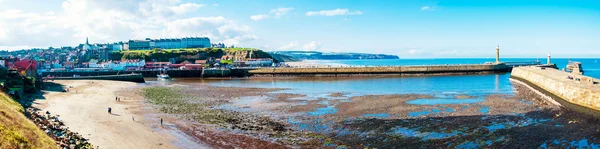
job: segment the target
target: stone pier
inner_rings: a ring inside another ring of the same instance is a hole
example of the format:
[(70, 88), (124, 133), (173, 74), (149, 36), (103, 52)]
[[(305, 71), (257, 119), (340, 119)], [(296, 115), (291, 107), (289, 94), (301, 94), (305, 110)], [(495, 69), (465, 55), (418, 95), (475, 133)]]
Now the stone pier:
[(600, 84), (598, 84), (599, 80), (590, 77), (564, 72), (556, 69), (535, 67), (517, 67), (512, 69), (511, 78), (512, 80), (517, 82), (526, 84), (537, 91), (544, 94), (544, 97), (551, 102), (555, 101), (565, 108), (576, 111), (581, 112), (595, 116), (600, 116)]
[(356, 76), (387, 75), (398, 75), (402, 76), (407, 75), (434, 75), (457, 74), (479, 74), (503, 72), (510, 72), (512, 67), (502, 64), (477, 64), (473, 65), (447, 65), (425, 66), (400, 66), (378, 67), (331, 67), (309, 68), (263, 68), (251, 70), (248, 71), (251, 76), (277, 77), (278, 76), (308, 76), (306, 77), (315, 76)]

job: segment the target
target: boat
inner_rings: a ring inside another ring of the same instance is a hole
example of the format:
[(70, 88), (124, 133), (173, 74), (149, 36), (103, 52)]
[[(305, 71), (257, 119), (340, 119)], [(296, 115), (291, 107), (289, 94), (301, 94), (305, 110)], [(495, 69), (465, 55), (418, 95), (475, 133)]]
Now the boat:
[(164, 73), (159, 74), (157, 76), (158, 80), (170, 80), (171, 79), (169, 75)]
[[(157, 77), (158, 79), (156, 80), (169, 80), (172, 78), (166, 73), (166, 69), (164, 68), (162, 69), (160, 69), (160, 73), (158, 75), (157, 73)], [(162, 67), (162, 63), (161, 65), (158, 67)]]

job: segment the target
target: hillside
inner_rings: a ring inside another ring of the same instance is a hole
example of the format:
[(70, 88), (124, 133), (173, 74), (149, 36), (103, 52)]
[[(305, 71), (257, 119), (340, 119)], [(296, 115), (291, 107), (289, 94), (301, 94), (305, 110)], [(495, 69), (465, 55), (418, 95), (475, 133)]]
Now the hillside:
[(290, 62), (299, 61), (299, 60), (291, 56), (279, 54), (271, 53), (269, 53), (274, 60), (280, 62)]
[(203, 60), (209, 58), (209, 57), (220, 58), (227, 55), (232, 56), (233, 59), (240, 59), (244, 60), (248, 58), (272, 58), (269, 54), (263, 51), (258, 49), (248, 48), (194, 48), (190, 49), (167, 49), (161, 50), (157, 49), (153, 50), (135, 50), (115, 52), (111, 53), (111, 60), (137, 59), (145, 59), (146, 61), (150, 61), (154, 60), (159, 61), (169, 61), (170, 58), (174, 58), (178, 61), (191, 60)]
[(298, 60), (324, 60), (345, 59), (398, 59), (399, 57), (395, 55), (376, 54), (362, 53), (326, 53), (315, 51), (272, 51), (274, 52), (269, 52), (269, 54), (274, 55), (283, 55), (291, 57)]
[(4, 149), (21, 148), (34, 148), (51, 149), (56, 148), (55, 142), (40, 129), (36, 127), (34, 123), (27, 119), (23, 113), (24, 111), (23, 107), (18, 103), (5, 94), (0, 92), (0, 148)]

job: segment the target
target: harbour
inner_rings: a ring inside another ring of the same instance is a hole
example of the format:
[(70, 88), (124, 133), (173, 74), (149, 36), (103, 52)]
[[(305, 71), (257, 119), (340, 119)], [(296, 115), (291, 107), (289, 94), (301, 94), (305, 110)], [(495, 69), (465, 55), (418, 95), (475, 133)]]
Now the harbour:
[(0, 79), (0, 149), (314, 149), (472, 149), (503, 148), (512, 149), (531, 148), (548, 149), (563, 148), (600, 149), (600, 43), (600, 2), (591, 0), (577, 1), (556, 0), (550, 1), (374, 1), (365, 0), (333, 1), (304, 0), (300, 1), (180, 0), (145, 0), (113, 1), (92, 0), (0, 1)]

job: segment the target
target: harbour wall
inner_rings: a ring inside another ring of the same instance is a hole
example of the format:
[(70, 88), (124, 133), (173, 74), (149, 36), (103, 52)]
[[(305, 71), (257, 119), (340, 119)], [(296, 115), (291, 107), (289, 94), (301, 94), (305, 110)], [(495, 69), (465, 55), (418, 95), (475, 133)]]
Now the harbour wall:
[[(511, 76), (512, 80), (518, 83), (522, 83), (530, 87), (538, 93), (543, 94), (542, 97), (551, 103), (557, 103), (561, 106), (571, 110), (591, 115), (596, 117), (600, 116), (600, 85), (592, 82), (598, 82), (597, 79), (579, 75), (576, 75), (554, 69), (543, 69), (539, 67), (518, 67), (512, 69)], [(573, 79), (569, 79), (569, 77), (573, 77)]]
[(263, 68), (248, 70), (248, 76), (255, 77), (312, 77), (316, 76), (318, 77), (322, 76), (326, 77), (361, 76), (386, 75), (391, 76), (437, 75), (449, 75), (472, 74), (480, 74), (504, 72), (509, 72), (513, 68), (503, 64), (492, 65), (490, 64), (482, 64), (478, 65), (448, 65), (426, 66), (402, 66), (380, 67), (333, 67), (311, 68), (283, 68), (279, 67), (269, 68)]
[[(138, 70), (134, 71), (105, 71), (83, 72), (42, 72), (42, 76), (45, 77), (49, 75), (51, 76), (60, 77), (72, 77), (73, 75), (86, 76), (96, 76), (111, 75), (130, 74), (134, 73), (136, 74), (140, 74), (144, 77), (157, 77), (157, 74), (160, 74), (160, 71), (150, 70)], [(165, 72), (167, 73), (170, 77), (202, 77), (202, 70), (170, 70)]]
[(144, 83), (145, 81), (142, 75), (140, 74), (123, 74), (121, 75), (111, 75), (93, 76), (89, 76), (69, 77), (58, 77), (48, 78), (46, 79), (57, 80), (103, 80), (122, 81), (126, 81), (140, 83)]

